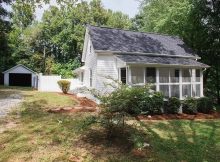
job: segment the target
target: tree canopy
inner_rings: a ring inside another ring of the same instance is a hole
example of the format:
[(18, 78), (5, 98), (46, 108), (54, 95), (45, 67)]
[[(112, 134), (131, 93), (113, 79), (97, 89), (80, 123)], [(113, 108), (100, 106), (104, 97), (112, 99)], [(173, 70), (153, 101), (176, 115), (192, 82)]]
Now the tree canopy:
[(171, 35), (176, 35), (180, 37), (201, 57), (201, 61), (211, 66), (210, 68), (205, 71), (204, 76), (204, 81), (207, 95), (212, 95), (217, 98), (220, 104), (220, 52), (219, 54), (220, 48), (220, 1), (216, 0), (208, 1), (210, 0), (143, 0), (141, 9), (138, 15), (134, 18), (132, 28), (136, 30), (142, 31), (151, 32), (163, 33)]
[[(41, 72), (46, 74), (57, 73), (62, 75), (68, 78), (73, 69), (80, 65), (80, 60), (83, 46), (85, 29), (87, 24), (90, 24), (100, 26), (105, 26), (128, 29), (131, 25), (131, 21), (128, 16), (120, 12), (114, 12), (108, 9), (105, 9), (100, 0), (94, 0), (89, 3), (86, 1), (67, 1), (69, 2), (61, 1), (57, 1), (58, 6), (52, 6), (47, 10), (44, 13), (41, 21), (37, 21), (34, 14), (36, 9), (39, 5), (39, 2), (27, 1), (21, 4), (21, 0), (17, 0), (12, 5), (12, 15), (11, 19), (12, 23), (12, 30), (9, 35), (10, 48), (13, 64), (21, 63), (31, 68), (37, 72)], [(70, 63), (70, 60), (73, 60), (74, 65)], [(66, 68), (67, 64), (71, 67)], [(49, 1), (41, 1), (45, 3)]]

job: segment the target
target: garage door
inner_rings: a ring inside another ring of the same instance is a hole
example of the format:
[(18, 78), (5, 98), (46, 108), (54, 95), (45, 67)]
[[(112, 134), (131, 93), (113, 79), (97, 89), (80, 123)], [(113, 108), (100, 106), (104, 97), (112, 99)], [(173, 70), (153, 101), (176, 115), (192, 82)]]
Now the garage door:
[(9, 85), (12, 86), (22, 86), (31, 87), (32, 83), (32, 75), (30, 74), (24, 74), (14, 73), (10, 73), (9, 76)]

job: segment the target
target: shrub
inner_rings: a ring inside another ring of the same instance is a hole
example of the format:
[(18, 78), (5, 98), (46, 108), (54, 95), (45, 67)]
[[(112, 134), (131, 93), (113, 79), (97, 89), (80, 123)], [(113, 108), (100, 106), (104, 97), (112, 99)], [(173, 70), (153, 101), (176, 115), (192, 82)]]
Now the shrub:
[(151, 114), (160, 114), (163, 112), (161, 111), (164, 103), (163, 99), (164, 97), (162, 93), (160, 92), (154, 92), (153, 96), (152, 97), (152, 105), (150, 111)]
[(169, 99), (166, 106), (166, 111), (167, 113), (176, 114), (178, 113), (181, 105), (181, 103), (179, 99), (180, 98), (172, 97), (170, 98)]
[(196, 99), (191, 97), (187, 97), (183, 102), (183, 112), (187, 114), (197, 114), (197, 103)]
[(67, 94), (70, 88), (70, 84), (72, 83), (66, 80), (61, 80), (57, 82), (59, 86), (64, 94)]
[(102, 96), (99, 98), (101, 102), (101, 106), (108, 109), (113, 112), (122, 112), (122, 111), (131, 115), (141, 114), (141, 109), (144, 105), (143, 106), (144, 102), (146, 96), (149, 96), (149, 92), (150, 94), (148, 87), (129, 87), (126, 85), (119, 85), (121, 86), (111, 93), (105, 96)]
[(211, 99), (207, 97), (202, 97), (198, 99), (197, 100), (197, 108), (198, 112), (205, 113), (210, 113), (213, 109), (213, 104)]

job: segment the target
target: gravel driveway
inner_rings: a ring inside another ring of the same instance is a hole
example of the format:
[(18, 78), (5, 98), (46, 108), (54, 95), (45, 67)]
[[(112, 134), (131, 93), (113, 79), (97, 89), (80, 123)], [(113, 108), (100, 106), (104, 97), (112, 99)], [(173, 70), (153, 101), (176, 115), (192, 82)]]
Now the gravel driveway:
[(22, 101), (22, 96), (19, 94), (11, 94), (11, 95), (5, 98), (1, 99), (0, 100), (0, 118), (5, 116), (15, 107)]

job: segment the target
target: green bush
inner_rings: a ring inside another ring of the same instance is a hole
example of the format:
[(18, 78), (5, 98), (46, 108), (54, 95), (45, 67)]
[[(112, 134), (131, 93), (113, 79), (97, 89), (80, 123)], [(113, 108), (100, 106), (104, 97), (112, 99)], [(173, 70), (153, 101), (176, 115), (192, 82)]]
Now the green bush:
[(163, 106), (163, 97), (162, 93), (158, 92), (145, 92), (142, 96), (142, 97), (141, 101), (139, 105), (140, 105), (141, 112), (145, 114), (150, 114), (152, 115), (157, 114), (161, 114), (162, 112), (161, 110)]
[(126, 85), (122, 85), (110, 94), (106, 96), (102, 96), (100, 99), (102, 107), (104, 107), (108, 109), (113, 112), (124, 112), (132, 115), (136, 115), (141, 113), (142, 103), (143, 105), (143, 100), (145, 99), (145, 95), (149, 95), (149, 91), (148, 87), (129, 87)]
[(138, 86), (139, 87), (129, 87), (126, 85), (121, 85), (121, 86), (111, 93), (105, 96), (101, 96), (100, 99), (102, 107), (108, 108), (109, 110), (113, 112), (117, 112), (122, 111), (131, 115), (137, 115), (143, 112), (150, 114), (159, 114), (161, 113), (161, 109), (163, 105), (163, 97), (162, 93), (158, 92), (155, 92), (150, 90), (150, 86), (147, 85), (142, 87)]
[(169, 99), (166, 106), (166, 111), (167, 113), (176, 114), (178, 113), (181, 105), (181, 103), (179, 99), (180, 98), (172, 97), (170, 98)]
[(142, 87), (139, 86), (135, 87), (129, 87), (128, 85), (124, 85), (119, 83), (116, 84), (120, 85), (112, 92), (104, 95), (101, 93), (95, 90), (91, 91), (100, 101), (100, 105), (101, 109), (100, 118), (101, 122), (108, 132), (108, 136), (112, 136), (115, 129), (115, 128), (119, 128), (124, 127), (125, 123), (124, 121), (126, 116), (142, 114), (140, 113), (144, 111), (150, 114), (160, 114), (163, 103), (163, 96), (161, 93), (152, 91), (151, 92), (149, 84)]
[(205, 113), (210, 113), (213, 109), (213, 104), (211, 99), (207, 97), (202, 97), (198, 99), (197, 100), (197, 108), (198, 112)]
[(57, 82), (59, 86), (64, 94), (67, 94), (70, 88), (70, 86), (71, 82), (66, 80), (61, 80)]
[(187, 97), (183, 102), (183, 113), (190, 114), (197, 114), (197, 100), (195, 98), (191, 97)]

